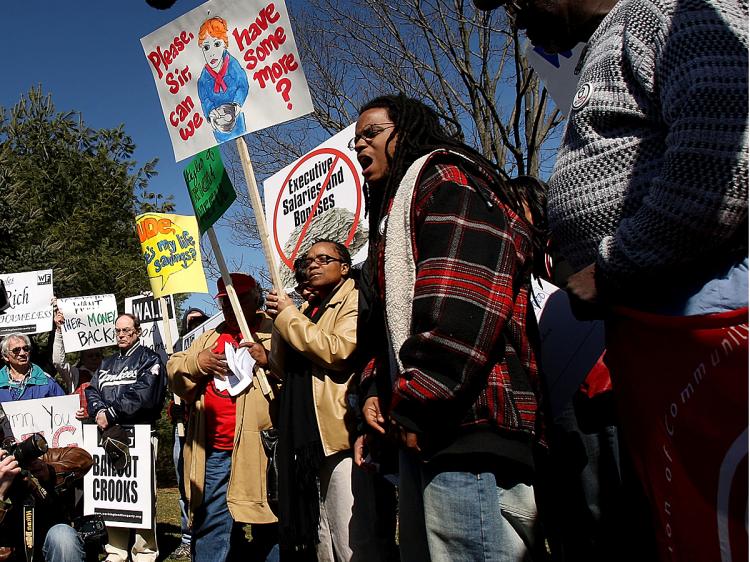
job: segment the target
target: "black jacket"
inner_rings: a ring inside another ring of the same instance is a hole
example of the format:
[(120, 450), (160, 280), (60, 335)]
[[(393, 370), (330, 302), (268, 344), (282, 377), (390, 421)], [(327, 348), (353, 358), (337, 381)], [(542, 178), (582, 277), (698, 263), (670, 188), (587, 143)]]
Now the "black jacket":
[(167, 381), (166, 372), (158, 354), (138, 343), (124, 353), (117, 353), (112, 356), (105, 358), (100, 368), (93, 377), (90, 385), (85, 391), (89, 413), (93, 417), (101, 410), (105, 410), (109, 424), (153, 424), (159, 419), (165, 396)]

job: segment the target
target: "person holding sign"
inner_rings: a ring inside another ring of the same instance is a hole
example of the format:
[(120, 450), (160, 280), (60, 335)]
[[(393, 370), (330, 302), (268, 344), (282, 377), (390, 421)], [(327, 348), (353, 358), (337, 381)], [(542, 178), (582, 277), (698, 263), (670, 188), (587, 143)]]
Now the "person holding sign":
[(284, 379), (280, 406), (278, 456), (279, 484), (279, 511), (282, 547), (291, 551), (315, 551), (319, 562), (377, 561), (383, 558), (375, 530), (375, 504), (371, 475), (353, 465), (351, 444), (354, 436), (346, 406), (354, 369), (358, 302), (358, 293), (354, 281), (350, 279), (351, 257), (344, 244), (321, 239), (311, 247), (301, 263), (315, 296), (298, 310), (288, 294), (271, 292), (268, 297), (268, 313), (275, 319), (270, 363), (273, 373)]
[(245, 121), (242, 107), (248, 94), (249, 88), (246, 73), (240, 64), (228, 51), (228, 30), (226, 21), (219, 17), (212, 17), (203, 22), (199, 30), (199, 44), (206, 62), (198, 81), (198, 93), (205, 117), (212, 126), (216, 140), (220, 143), (229, 140), (245, 133)]
[(62, 335), (62, 326), (64, 323), (64, 314), (58, 310), (55, 314), (54, 319), (56, 327), (53, 343), (52, 361), (57, 371), (65, 383), (67, 392), (73, 393), (82, 385), (86, 383), (90, 383), (94, 373), (99, 369), (103, 356), (102, 348), (85, 349), (81, 351), (78, 362), (74, 365), (65, 361), (65, 357), (66, 353)]
[(4, 402), (61, 396), (66, 394), (56, 381), (37, 365), (31, 362), (31, 340), (24, 334), (17, 333), (6, 336), (0, 345), (2, 356), (6, 364), (0, 370), (0, 403)]
[[(250, 347), (250, 353), (260, 366), (265, 365), (263, 346), (270, 345), (271, 320), (259, 310), (263, 302), (259, 286), (251, 276), (232, 272), (231, 280), (254, 340), (261, 343), (246, 344), (231, 305), (223, 279), (218, 280), (218, 295), (225, 320), (214, 330), (209, 330), (199, 336), (188, 349), (174, 354), (168, 362), (167, 368), (171, 390), (189, 405), (189, 420), (185, 446), (183, 450), (185, 485), (192, 528), (192, 558), (194, 562), (222, 562), (242, 555), (250, 561), (278, 561), (278, 528), (266, 496), (266, 474), (267, 460), (261, 445), (260, 432), (273, 428), (272, 417), (276, 402), (269, 402), (260, 389), (257, 375), (253, 374), (253, 383), (235, 397), (217, 387), (231, 376), (225, 352), (228, 346), (235, 348)], [(253, 540), (249, 549), (244, 549), (243, 523), (251, 523)]]
[[(88, 413), (93, 416), (100, 430), (104, 431), (119, 424), (149, 424), (153, 427), (160, 417), (166, 390), (166, 379), (160, 356), (140, 343), (141, 328), (139, 319), (131, 314), (124, 313), (117, 318), (115, 332), (119, 352), (105, 359), (85, 392), (88, 403)], [(155, 562), (158, 556), (158, 547), (156, 539), (156, 518), (154, 513), (151, 529), (132, 529), (108, 526), (109, 542), (105, 547), (108, 562), (125, 562), (128, 558), (128, 546), (131, 530), (136, 534), (131, 551), (133, 562)], [(152, 436), (152, 458), (156, 458), (157, 439)], [(153, 491), (155, 504), (155, 487)]]
[(528, 294), (534, 255), (546, 242), (525, 217), (522, 198), (492, 164), (443, 128), (435, 111), (419, 101), (401, 95), (376, 98), (361, 109), (353, 141), (363, 171), (370, 202), (370, 252), (360, 289), (362, 297), (361, 330), (371, 336), (360, 388), (363, 404), (362, 413), (371, 433), (355, 443), (355, 461), (367, 465), (366, 447), (375, 436), (388, 436), (399, 444), (399, 507), (401, 559), (410, 562), (468, 560), (524, 561), (545, 559), (531, 483), (535, 475), (534, 454), (539, 438), (539, 382), (536, 357), (527, 328)]

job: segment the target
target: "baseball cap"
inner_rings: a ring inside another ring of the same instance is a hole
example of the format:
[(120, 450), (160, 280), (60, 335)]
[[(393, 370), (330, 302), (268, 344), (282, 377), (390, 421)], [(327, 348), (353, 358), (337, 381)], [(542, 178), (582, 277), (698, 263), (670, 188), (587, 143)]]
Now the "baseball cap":
[[(244, 294), (249, 292), (255, 288), (257, 284), (253, 277), (249, 275), (241, 273), (231, 273), (230, 275), (233, 287), (238, 295)], [(218, 293), (215, 298), (227, 296), (226, 287), (223, 278), (219, 278), (217, 284)]]

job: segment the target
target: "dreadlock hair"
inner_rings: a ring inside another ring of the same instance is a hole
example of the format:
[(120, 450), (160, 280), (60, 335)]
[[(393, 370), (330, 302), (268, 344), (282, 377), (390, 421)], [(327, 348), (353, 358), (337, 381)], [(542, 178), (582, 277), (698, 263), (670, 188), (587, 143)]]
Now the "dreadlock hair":
[(361, 107), (360, 114), (370, 109), (380, 108), (385, 109), (394, 126), (389, 135), (387, 143), (395, 141), (393, 158), (386, 151), (389, 173), (384, 189), (376, 193), (365, 184), (364, 189), (366, 213), (369, 213), (369, 229), (371, 241), (377, 239), (379, 223), (385, 211), (383, 207), (394, 195), (407, 169), (419, 158), (439, 148), (447, 148), (464, 154), (477, 163), (491, 179), (493, 184), (499, 186), (501, 190), (494, 190), (501, 201), (522, 216), (523, 199), (508, 184), (504, 179), (505, 174), (481, 154), (464, 143), (460, 125), (451, 120), (456, 130), (451, 132), (441, 125), (439, 116), (436, 111), (419, 100), (399, 94), (381, 96), (373, 99)]
[[(379, 236), (379, 224), (385, 212), (385, 207), (393, 196), (408, 168), (419, 158), (439, 148), (446, 148), (465, 155), (477, 164), (482, 171), (489, 176), (493, 191), (500, 201), (528, 223), (524, 213), (524, 203), (527, 199), (524, 188), (505, 179), (506, 174), (481, 154), (463, 142), (459, 124), (450, 119), (456, 130), (453, 134), (440, 124), (440, 119), (436, 111), (419, 100), (408, 97), (401, 93), (396, 95), (387, 95), (374, 98), (361, 107), (360, 114), (370, 109), (380, 108), (385, 109), (390, 119), (395, 125), (389, 134), (386, 144), (396, 141), (392, 158), (386, 151), (389, 173), (383, 190), (372, 191), (366, 183), (364, 189), (366, 212), (369, 216), (370, 249)], [(530, 224), (535, 240), (534, 244), (536, 261), (537, 247), (542, 248), (546, 247), (546, 236), (542, 237), (539, 229)], [(543, 263), (542, 251), (539, 256)]]
[(546, 275), (545, 255), (549, 239), (549, 231), (547, 219), (547, 193), (548, 187), (545, 182), (534, 176), (522, 175), (509, 180), (509, 184), (518, 194), (522, 200), (525, 209), (529, 211), (531, 218), (533, 253), (533, 271), (539, 278)]

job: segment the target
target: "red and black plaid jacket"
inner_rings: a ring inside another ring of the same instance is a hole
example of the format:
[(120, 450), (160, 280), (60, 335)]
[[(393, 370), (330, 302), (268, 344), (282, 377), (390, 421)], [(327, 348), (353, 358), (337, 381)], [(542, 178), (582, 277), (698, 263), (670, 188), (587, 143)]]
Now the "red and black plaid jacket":
[[(385, 378), (390, 388), (390, 415), (405, 427), (420, 434), (423, 442), (436, 441), (439, 448), (450, 446), (450, 440), (477, 429), (489, 430), (526, 445), (531, 444), (537, 431), (539, 386), (537, 364), (527, 332), (528, 296), (532, 248), (530, 229), (524, 220), (502, 203), (489, 187), (491, 177), (456, 156), (445, 153), (431, 158), (420, 173), (412, 205), (412, 238), (416, 267), (416, 282), (412, 314), (412, 331), (398, 353), (404, 367), (391, 386), (387, 350), (384, 345), (369, 361), (362, 375), (362, 393), (373, 396)], [(378, 245), (378, 293), (382, 300), (384, 292), (383, 256), (386, 249), (383, 235)]]

